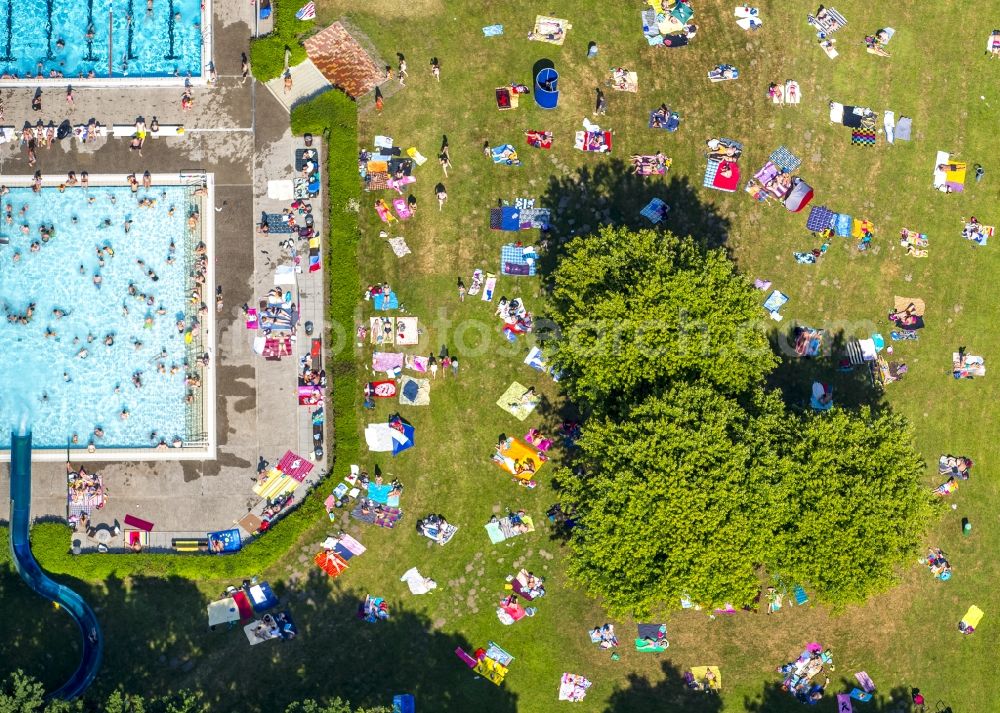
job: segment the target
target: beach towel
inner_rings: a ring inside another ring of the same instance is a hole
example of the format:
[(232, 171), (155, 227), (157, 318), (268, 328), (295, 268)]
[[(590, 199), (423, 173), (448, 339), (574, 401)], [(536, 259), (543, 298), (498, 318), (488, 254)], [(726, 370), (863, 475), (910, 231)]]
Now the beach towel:
[(659, 198), (654, 198), (640, 211), (640, 215), (648, 220), (655, 225), (661, 222), (666, 216), (670, 209), (669, 205)]
[(421, 356), (405, 355), (405, 368), (420, 373), (427, 373), (429, 366), (429, 357)]
[(387, 241), (396, 256), (400, 258), (412, 253), (403, 237), (394, 237), (387, 240)]
[(253, 492), (262, 499), (273, 499), (292, 491), (299, 485), (299, 482), (288, 475), (283, 473), (275, 468), (271, 468), (267, 472), (260, 476), (253, 488)]
[(393, 216), (387, 204), (383, 199), (379, 199), (375, 204), (375, 208), (381, 220), (386, 223), (389, 224), (396, 222), (397, 218)]
[(337, 577), (346, 570), (349, 566), (346, 560), (339, 554), (333, 551), (325, 550), (314, 555), (314, 563), (330, 577)]
[[(690, 669), (690, 678), (684, 677), (689, 681), (689, 686), (698, 690), (710, 690), (717, 691), (722, 689), (721, 671), (719, 667), (715, 666), (695, 666)], [(711, 678), (708, 676), (711, 672)]]
[(512, 166), (520, 166), (521, 164), (518, 158), (516, 150), (511, 144), (505, 144), (491, 149), (491, 156), (494, 163)]
[(911, 139), (912, 119), (908, 117), (902, 116), (898, 121), (895, 128), (895, 139), (902, 141), (908, 141)]
[(422, 534), (428, 538), (442, 545), (448, 544), (460, 527), (449, 523), (444, 526), (444, 534), (439, 539), (440, 528), (436, 525), (425, 525), (421, 530)]
[(481, 269), (477, 269), (473, 272), (471, 283), (468, 289), (468, 293), (470, 296), (478, 294), (482, 288), (483, 276), (483, 272)]
[(393, 200), (393, 207), (401, 220), (407, 220), (412, 216), (412, 212), (409, 208), (405, 199), (401, 198), (397, 198)]
[(593, 683), (581, 675), (569, 673), (563, 673), (559, 685), (558, 699), (562, 701), (579, 702), (584, 700), (588, 690)]
[(268, 226), (268, 234), (290, 234), (294, 232), (293, 226), (289, 222), (289, 215), (285, 214), (265, 213), (262, 213), (262, 222)]
[(540, 149), (551, 149), (553, 138), (553, 132), (549, 131), (528, 130), (525, 132), (528, 145)]
[(793, 80), (789, 80), (785, 82), (784, 91), (784, 99), (786, 104), (791, 104), (796, 105), (800, 103), (801, 99), (801, 90), (799, 84)]
[(773, 290), (763, 304), (764, 309), (768, 311), (773, 319), (777, 321), (781, 321), (781, 316), (779, 312), (783, 305), (788, 302), (789, 297), (777, 290)]
[(739, 75), (739, 71), (735, 66), (726, 64), (720, 64), (708, 72), (707, 76), (713, 83), (738, 79)]
[(514, 416), (522, 422), (532, 413), (539, 403), (539, 397), (526, 387), (515, 381), (508, 388), (496, 403), (501, 408)]
[(517, 516), (523, 527), (518, 529), (528, 528), (525, 532), (515, 530), (510, 516), (488, 523), (485, 528), (492, 544), (497, 544), (504, 541), (518, 536), (527, 532), (532, 532), (535, 530), (531, 516), (520, 514)]
[(513, 438), (508, 440), (506, 446), (496, 450), (492, 457), (493, 462), (499, 467), (519, 479), (526, 481), (531, 479), (543, 466), (545, 462), (532, 448), (517, 439)]
[(808, 23), (813, 26), (820, 32), (826, 35), (832, 34), (848, 24), (846, 18), (831, 6), (830, 8), (825, 8), (822, 13), (818, 13), (819, 16), (809, 15), (807, 19)]
[(885, 110), (884, 114), (883, 125), (886, 137), (886, 141), (890, 144), (894, 144), (895, 115), (893, 111), (889, 110)]
[(497, 278), (493, 273), (487, 273), (483, 288), (483, 293), (481, 299), (483, 301), (491, 302), (493, 297)]
[(995, 56), (1000, 56), (1000, 31), (994, 30), (988, 37), (986, 47), (986, 53), (992, 57)]
[(417, 595), (425, 594), (438, 587), (434, 580), (422, 576), (415, 566), (408, 570), (401, 576), (400, 581), (406, 582), (409, 589), (412, 594)]
[(667, 629), (665, 624), (645, 624), (641, 623), (637, 625), (637, 637), (635, 641), (636, 650), (642, 652), (660, 652), (664, 651), (669, 647), (669, 643), (666, 638)]
[(503, 35), (504, 30), (504, 26), (501, 24), (494, 24), (482, 28), (482, 31), (485, 37), (491, 37)]
[(563, 19), (540, 15), (537, 15), (535, 21), (533, 29), (528, 35), (528, 39), (538, 41), (545, 42), (556, 45), (562, 45), (565, 40), (566, 32), (573, 27), (567, 20)]
[(608, 131), (601, 131), (599, 128), (595, 130), (579, 131), (575, 132), (574, 147), (577, 149), (586, 152), (610, 152), (612, 145), (612, 134)]
[(369, 319), (369, 337), (371, 344), (378, 346), (393, 346), (395, 339), (395, 319), (391, 317), (384, 317), (374, 316)]
[(661, 175), (665, 175), (672, 164), (672, 158), (666, 158), (660, 162), (655, 155), (636, 155), (632, 157), (632, 162), (636, 175), (644, 176)]
[(427, 379), (419, 379), (408, 376), (403, 376), (400, 381), (399, 394), (399, 405), (417, 406), (430, 405), (430, 381)]
[(850, 694), (840, 693), (836, 695), (837, 703), (837, 713), (853, 713), (853, 707), (851, 702), (851, 698)]
[(735, 22), (742, 29), (747, 31), (759, 29), (762, 25), (762, 20), (758, 17), (742, 17)]
[(616, 90), (630, 92), (634, 93), (638, 92), (638, 80), (637, 73), (623, 68), (614, 68), (609, 71), (610, 83), (611, 87)]
[(511, 91), (510, 87), (499, 87), (495, 89), (495, 99), (498, 110), (504, 111), (518, 108), (519, 102), (518, 94)]
[(995, 234), (995, 226), (989, 226), (978, 223), (967, 223), (962, 232), (963, 237), (980, 246), (984, 246), (988, 244), (988, 239)]
[(396, 345), (416, 345), (419, 340), (418, 318), (414, 317), (396, 317), (395, 338)]
[(854, 221), (851, 215), (845, 214), (835, 214), (831, 226), (838, 237), (850, 237), (851, 235)]
[(390, 291), (387, 295), (383, 293), (378, 293), (373, 296), (373, 305), (375, 310), (380, 311), (385, 311), (397, 309), (399, 306), (399, 302), (396, 294), (394, 291)]
[(876, 130), (856, 129), (852, 131), (851, 140), (853, 145), (868, 146), (874, 146), (876, 142), (877, 134)]
[(978, 626), (984, 615), (984, 613), (977, 605), (971, 605), (961, 620), (960, 629), (965, 633), (972, 633)]

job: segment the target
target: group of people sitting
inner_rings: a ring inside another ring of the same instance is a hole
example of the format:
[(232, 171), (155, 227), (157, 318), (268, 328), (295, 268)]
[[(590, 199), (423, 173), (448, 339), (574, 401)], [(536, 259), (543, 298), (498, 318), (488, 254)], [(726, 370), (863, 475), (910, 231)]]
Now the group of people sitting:
[(606, 649), (618, 647), (619, 641), (615, 632), (614, 625), (609, 622), (602, 626), (597, 626), (590, 630), (589, 634), (592, 642), (598, 644), (601, 649)]
[(942, 455), (939, 460), (939, 473), (943, 475), (949, 475), (964, 480), (969, 479), (973, 463), (972, 459), (964, 456)]
[[(825, 689), (831, 680), (826, 673), (826, 666), (830, 665), (832, 671), (832, 656), (829, 650), (823, 651), (821, 645), (813, 643), (809, 645), (799, 658), (780, 666), (777, 670), (785, 676), (781, 687), (803, 703), (814, 704), (821, 700)], [(825, 675), (825, 680), (821, 685), (818, 681), (819, 675)]]
[(659, 150), (653, 155), (632, 155), (630, 159), (633, 169), (633, 174), (641, 175), (660, 174), (665, 173), (668, 165), (668, 160)]
[(943, 581), (950, 579), (952, 569), (945, 554), (940, 548), (930, 547), (925, 557), (920, 560), (922, 563), (927, 565), (934, 577)]

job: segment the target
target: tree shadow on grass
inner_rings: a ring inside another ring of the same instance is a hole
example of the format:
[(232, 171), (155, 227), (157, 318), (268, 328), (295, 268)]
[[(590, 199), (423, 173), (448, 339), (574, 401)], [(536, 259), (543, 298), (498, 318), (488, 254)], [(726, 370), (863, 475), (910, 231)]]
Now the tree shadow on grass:
[(640, 213), (653, 197), (662, 199), (670, 208), (664, 220), (655, 226), (682, 236), (690, 235), (707, 248), (724, 247), (728, 239), (730, 222), (700, 200), (698, 192), (701, 187), (693, 185), (686, 177), (643, 177), (634, 174), (630, 165), (616, 157), (592, 166), (586, 166), (573, 170), (566, 169), (557, 175), (550, 176), (549, 183), (538, 204), (553, 211), (547, 238), (550, 245), (539, 261), (543, 280), (552, 273), (562, 255), (562, 248), (569, 239), (595, 232), (603, 225), (621, 226), (635, 229), (655, 227)]
[[(686, 713), (718, 713), (723, 710), (723, 703), (717, 694), (691, 690), (684, 681), (683, 672), (668, 661), (662, 661), (661, 666), (663, 678), (654, 682), (644, 676), (633, 673), (629, 674), (625, 687), (617, 688), (611, 695), (604, 713), (632, 713), (636, 711), (676, 711)], [(725, 687), (725, 680), (723, 671), (723, 687)]]
[[(744, 708), (747, 713), (801, 713), (804, 705), (782, 688), (781, 682), (770, 682), (765, 684), (759, 696), (744, 699)], [(851, 700), (853, 711), (869, 713), (910, 713), (916, 710), (912, 704), (911, 687), (903, 685), (896, 685), (887, 694), (876, 691), (871, 701), (867, 703)], [(846, 693), (859, 686), (856, 681), (842, 677), (839, 681), (831, 680), (822, 699), (814, 706), (808, 706), (807, 710), (819, 713), (842, 713), (836, 698), (836, 693)]]
[(768, 378), (768, 386), (780, 390), (786, 404), (791, 408), (804, 411), (809, 409), (812, 385), (816, 381), (832, 387), (835, 405), (849, 409), (856, 409), (862, 406), (869, 406), (875, 414), (889, 407), (883, 391), (875, 386), (869, 363), (849, 367), (841, 363), (846, 359), (848, 341), (853, 338), (845, 333), (843, 329), (825, 330), (822, 350), (816, 357), (803, 357), (796, 353), (796, 325), (788, 325), (770, 333), (769, 338), (772, 348), (781, 358), (781, 362)]

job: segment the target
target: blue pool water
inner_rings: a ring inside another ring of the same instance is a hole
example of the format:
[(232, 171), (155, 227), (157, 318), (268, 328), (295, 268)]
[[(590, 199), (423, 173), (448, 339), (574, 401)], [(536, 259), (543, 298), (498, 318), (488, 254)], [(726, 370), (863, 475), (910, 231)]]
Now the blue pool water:
[[(152, 77), (201, 75), (203, 66), (202, 49), (201, 0), (153, 0), (153, 12), (147, 12), (147, 0), (0, 0), (0, 74), (35, 77), (39, 71), (47, 78), (53, 70), (71, 79), (93, 72), (95, 77)], [(88, 39), (88, 28), (92, 29), (92, 37)], [(109, 75), (109, 53), (111, 57), (111, 71)]]
[[(13, 188), (1, 199), (0, 232), (10, 243), (0, 247), (0, 447), (6, 448), (15, 412), (26, 407), (31, 412), (35, 447), (64, 448), (75, 433), (82, 448), (92, 440), (100, 447), (150, 447), (152, 431), (170, 442), (176, 437), (186, 438), (185, 339), (176, 326), (178, 319), (190, 318), (194, 308), (188, 300), (193, 241), (186, 226), (191, 194), (184, 186), (156, 187), (133, 195), (128, 187), (67, 188), (64, 193), (49, 187), (34, 195), (30, 188)], [(40, 241), (39, 226), (54, 226), (55, 234), (46, 242)], [(97, 247), (112, 246), (113, 256), (104, 255), (104, 267), (99, 266)], [(33, 302), (33, 314), (27, 325), (9, 318), (24, 315)], [(153, 207), (139, 207), (137, 199), (147, 196), (157, 199)], [(141, 388), (134, 387), (132, 375), (142, 371)], [(13, 208), (12, 225), (5, 218), (8, 204)], [(175, 243), (174, 262), (168, 263), (171, 242)], [(105, 431), (104, 437), (93, 437), (97, 426)], [(124, 231), (125, 220), (133, 220), (129, 234)], [(159, 279), (155, 281), (145, 272), (151, 268)], [(105, 346), (105, 336), (112, 335), (113, 345)], [(134, 285), (138, 296), (129, 295), (129, 285)], [(30, 248), (35, 240), (41, 244), (35, 253)], [(66, 313), (61, 319), (52, 313), (58, 309)], [(151, 306), (138, 295), (153, 297)], [(81, 349), (89, 351), (85, 359), (78, 356)], [(100, 273), (100, 288), (92, 281)], [(180, 368), (171, 376), (172, 364)], [(30, 234), (21, 233), (26, 223)]]

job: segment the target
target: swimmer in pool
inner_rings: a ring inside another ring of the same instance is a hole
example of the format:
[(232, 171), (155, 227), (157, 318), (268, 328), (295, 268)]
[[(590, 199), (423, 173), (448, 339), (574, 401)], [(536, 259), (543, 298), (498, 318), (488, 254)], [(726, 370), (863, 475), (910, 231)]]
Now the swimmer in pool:
[(120, 413), (120, 418), (123, 422), (129, 418), (129, 412), (127, 408), (124, 408)]
[(124, 222), (124, 231), (127, 235), (129, 233), (133, 222), (130, 218)]
[(111, 347), (114, 343), (114, 339), (113, 335), (109, 333), (104, 339), (104, 343), (107, 347)]
[(88, 350), (85, 348), (81, 348), (77, 354), (76, 356), (81, 359), (86, 359), (89, 354)]
[(56, 331), (50, 327), (46, 327), (46, 329), (44, 333), (44, 337), (48, 339), (49, 338), (55, 338), (57, 335)]
[(141, 378), (142, 372), (138, 371), (133, 374), (132, 382), (137, 389), (142, 387), (142, 382)]
[(64, 381), (68, 383), (72, 381), (71, 377), (69, 376), (67, 372), (64, 372), (63, 375)]
[(96, 438), (103, 438), (105, 434), (104, 430), (99, 426), (96, 426), (93, 433)]

